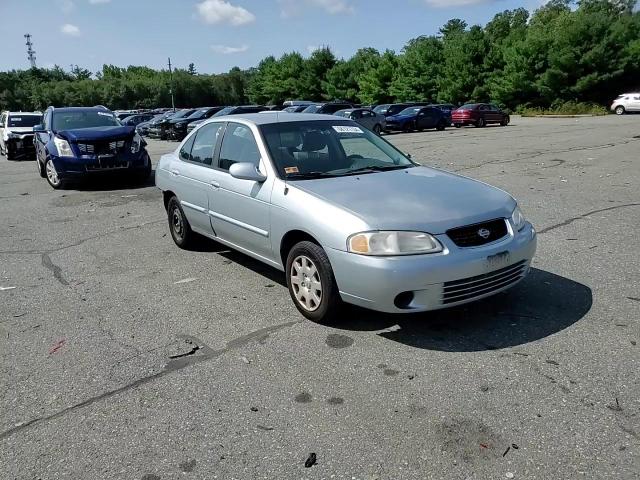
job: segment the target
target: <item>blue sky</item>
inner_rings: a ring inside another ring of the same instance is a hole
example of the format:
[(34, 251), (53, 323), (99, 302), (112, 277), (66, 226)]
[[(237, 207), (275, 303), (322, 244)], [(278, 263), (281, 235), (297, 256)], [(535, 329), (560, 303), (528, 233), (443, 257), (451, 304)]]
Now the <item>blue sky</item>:
[(295, 50), (306, 55), (319, 45), (329, 45), (338, 57), (349, 57), (359, 48), (368, 46), (399, 51), (408, 40), (417, 36), (433, 34), (450, 18), (462, 18), (470, 24), (484, 24), (499, 11), (521, 7), (531, 10), (541, 6), (541, 0), (0, 0), (0, 70), (28, 67), (24, 34), (32, 33), (38, 66), (47, 67), (57, 64), (66, 69), (73, 63), (97, 72), (104, 63), (122, 66), (139, 64), (162, 69), (169, 55), (176, 66), (185, 68), (192, 61), (200, 73), (216, 73), (226, 71), (235, 65), (244, 68), (256, 65), (262, 58)]

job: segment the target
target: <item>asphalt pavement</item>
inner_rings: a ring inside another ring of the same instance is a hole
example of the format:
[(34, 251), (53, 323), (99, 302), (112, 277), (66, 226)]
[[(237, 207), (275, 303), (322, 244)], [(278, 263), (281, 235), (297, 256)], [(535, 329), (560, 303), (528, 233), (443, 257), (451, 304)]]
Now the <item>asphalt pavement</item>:
[[(639, 479), (640, 467), (640, 115), (570, 119), (514, 119), (509, 127), (469, 128), (385, 136), (415, 160), (493, 184), (512, 193), (538, 231), (538, 250), (531, 275), (511, 291), (463, 307), (412, 316), (391, 316), (348, 307), (335, 327), (304, 321), (291, 302), (283, 274), (208, 240), (190, 252), (177, 249), (170, 236), (160, 193), (154, 186), (95, 181), (56, 192), (37, 174), (34, 161), (0, 161), (0, 479), (462, 479)], [(149, 141), (154, 162), (178, 143)], [(372, 202), (386, 202), (372, 193)]]

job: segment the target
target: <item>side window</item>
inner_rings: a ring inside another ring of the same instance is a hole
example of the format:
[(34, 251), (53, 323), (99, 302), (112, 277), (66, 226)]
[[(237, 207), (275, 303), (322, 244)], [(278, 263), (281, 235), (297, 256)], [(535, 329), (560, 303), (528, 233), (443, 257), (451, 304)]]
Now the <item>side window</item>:
[(205, 125), (197, 130), (191, 151), (190, 157), (190, 161), (209, 166), (212, 166), (214, 152), (219, 136), (225, 125), (221, 123), (212, 123)]
[(181, 148), (179, 154), (180, 159), (186, 161), (190, 161), (191, 159), (191, 152), (196, 135), (194, 134), (185, 142), (184, 143)]
[(257, 144), (250, 128), (244, 125), (233, 123), (229, 123), (222, 142), (220, 153), (219, 168), (223, 170), (228, 170), (234, 163), (243, 162), (248, 162), (253, 164), (258, 168), (260, 163), (260, 156)]

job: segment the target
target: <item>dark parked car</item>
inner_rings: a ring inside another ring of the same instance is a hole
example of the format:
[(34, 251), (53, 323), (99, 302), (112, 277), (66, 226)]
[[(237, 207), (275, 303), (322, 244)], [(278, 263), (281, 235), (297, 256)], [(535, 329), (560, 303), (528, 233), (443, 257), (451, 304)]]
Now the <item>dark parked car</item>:
[(326, 103), (316, 103), (308, 106), (301, 112), (304, 113), (327, 114), (331, 115), (340, 110), (349, 109), (353, 108), (353, 105), (348, 103), (342, 102), (328, 102)]
[(243, 106), (227, 106), (212, 116), (216, 117), (228, 115), (233, 115), (253, 113), (258, 113), (269, 109), (267, 107), (259, 105), (247, 105)]
[(148, 136), (148, 131), (150, 127), (154, 125), (154, 122), (157, 122), (173, 114), (173, 112), (167, 112), (163, 113), (154, 115), (154, 117), (148, 121), (139, 123), (136, 127), (136, 131), (141, 135)]
[(43, 123), (34, 127), (37, 166), (41, 177), (45, 178), (54, 189), (62, 188), (69, 180), (103, 172), (121, 172), (133, 175), (141, 181), (147, 178), (151, 172), (151, 160), (145, 148), (146, 142), (135, 131), (135, 127), (121, 125), (116, 116), (109, 110), (104, 107), (78, 107), (58, 108), (50, 107), (44, 112)]
[(154, 122), (148, 129), (148, 136), (151, 138), (158, 138), (162, 140), (166, 140), (168, 135), (168, 129), (171, 121), (174, 120), (182, 119), (187, 117), (196, 111), (195, 109), (182, 109), (164, 118)]
[(404, 102), (402, 103), (388, 104), (384, 104), (376, 106), (373, 110), (374, 112), (385, 116), (386, 117), (397, 115), (399, 113), (409, 107), (416, 106), (426, 106), (430, 105), (426, 102)]
[(480, 128), (492, 123), (504, 126), (508, 125), (510, 121), (509, 115), (494, 105), (481, 103), (475, 104), (466, 104), (457, 109), (452, 112), (452, 122), (457, 129), (464, 125), (473, 125)]
[(136, 114), (128, 116), (120, 120), (122, 125), (129, 126), (136, 126), (141, 123), (152, 119), (157, 115), (150, 113), (145, 113), (143, 114)]
[(288, 113), (300, 113), (308, 107), (308, 105), (293, 105), (295, 106), (291, 106), (285, 107), (283, 111), (284, 111)]
[(386, 117), (386, 131), (402, 131), (409, 132), (415, 130), (421, 131), (425, 129), (435, 128), (437, 130), (443, 130), (450, 125), (449, 117), (440, 109), (433, 107), (412, 106), (405, 109), (398, 114)]
[(347, 109), (338, 111), (334, 115), (350, 119), (379, 135), (385, 129), (386, 123), (385, 117), (383, 115), (377, 114), (371, 110), (362, 108), (355, 108), (353, 109)]
[(169, 123), (167, 131), (167, 136), (169, 139), (181, 141), (188, 134), (188, 125), (195, 121), (208, 119), (224, 108), (220, 106), (216, 107), (203, 107), (198, 109), (187, 117), (169, 120)]

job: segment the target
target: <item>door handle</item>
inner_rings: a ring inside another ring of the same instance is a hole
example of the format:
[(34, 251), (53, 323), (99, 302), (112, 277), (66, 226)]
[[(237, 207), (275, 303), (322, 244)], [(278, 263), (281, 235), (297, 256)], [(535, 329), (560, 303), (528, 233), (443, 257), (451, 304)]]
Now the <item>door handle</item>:
[(177, 176), (178, 175), (180, 174), (180, 171), (176, 169), (175, 169), (171, 170), (171, 172), (172, 174)]
[(220, 188), (220, 184), (216, 181), (210, 181), (210, 184), (212, 188), (216, 189)]

